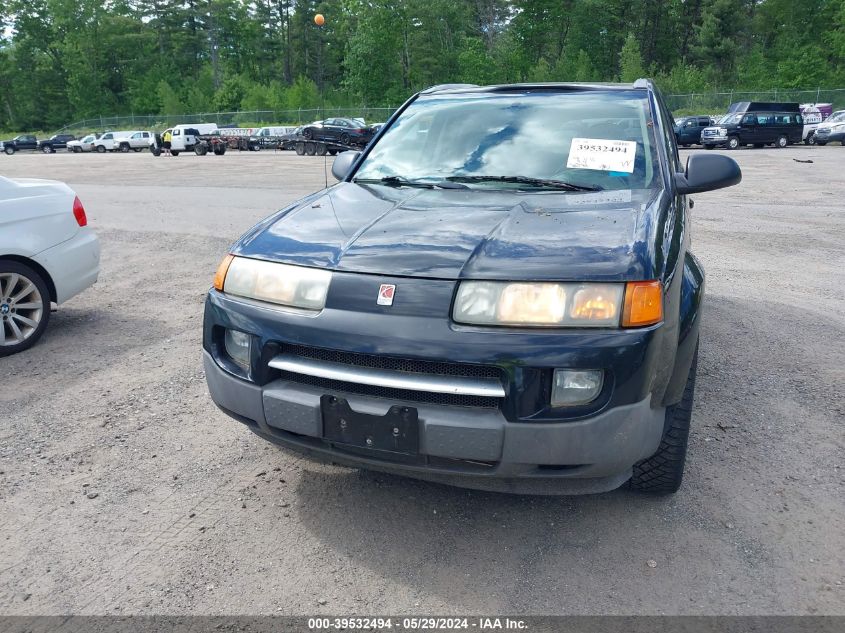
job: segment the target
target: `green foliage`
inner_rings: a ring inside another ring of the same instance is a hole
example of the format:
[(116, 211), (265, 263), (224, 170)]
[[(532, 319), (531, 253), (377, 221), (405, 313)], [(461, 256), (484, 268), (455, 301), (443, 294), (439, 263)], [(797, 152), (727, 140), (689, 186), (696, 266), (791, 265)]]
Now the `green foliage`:
[(181, 100), (179, 96), (173, 88), (165, 79), (161, 79), (157, 87), (159, 103), (159, 114), (182, 114), (186, 112), (185, 104)]
[(620, 78), (622, 82), (632, 82), (646, 75), (639, 44), (632, 32), (627, 37), (620, 53)]
[[(845, 0), (664, 0), (649, 2), (626, 0), (187, 0), (3, 0), (0, 4), (0, 129), (55, 129), (74, 120), (113, 115), (232, 111), (275, 111), (356, 106), (397, 106), (418, 89), (437, 83), (464, 82), (483, 84), (528, 81), (627, 81), (652, 74), (666, 94), (697, 93), (718, 90), (762, 90), (845, 86)], [(325, 26), (317, 27), (312, 18), (317, 11), (327, 16)]]
[(312, 80), (300, 74), (296, 79), (291, 87), (287, 90), (286, 97), (286, 107), (289, 109), (306, 109), (316, 107), (320, 105), (320, 95), (316, 83)]

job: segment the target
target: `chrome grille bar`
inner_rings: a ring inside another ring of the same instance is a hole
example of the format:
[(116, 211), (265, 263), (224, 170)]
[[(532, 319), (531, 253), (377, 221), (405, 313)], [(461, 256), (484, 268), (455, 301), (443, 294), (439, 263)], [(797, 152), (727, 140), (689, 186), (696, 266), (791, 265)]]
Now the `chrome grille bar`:
[(269, 366), (283, 371), (321, 378), (380, 387), (447, 394), (501, 398), (505, 397), (505, 391), (500, 382), (494, 378), (487, 378), (422, 374), (416, 374), (364, 367), (358, 367), (301, 357), (289, 354), (279, 354), (269, 362)]

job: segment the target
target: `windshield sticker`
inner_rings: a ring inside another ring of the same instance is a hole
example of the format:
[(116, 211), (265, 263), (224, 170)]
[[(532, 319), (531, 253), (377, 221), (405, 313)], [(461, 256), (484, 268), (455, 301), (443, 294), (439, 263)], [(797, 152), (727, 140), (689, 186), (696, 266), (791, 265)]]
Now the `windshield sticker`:
[(637, 142), (632, 141), (582, 138), (573, 138), (567, 162), (567, 168), (633, 173)]

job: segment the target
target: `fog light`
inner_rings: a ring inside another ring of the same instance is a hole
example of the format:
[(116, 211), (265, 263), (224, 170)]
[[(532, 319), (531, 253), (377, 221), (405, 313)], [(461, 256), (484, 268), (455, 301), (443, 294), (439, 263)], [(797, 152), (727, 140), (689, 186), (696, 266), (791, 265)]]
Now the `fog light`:
[(250, 364), (251, 336), (245, 333), (229, 329), (226, 329), (224, 339), (225, 349), (230, 359), (248, 371)]
[(574, 406), (586, 404), (594, 400), (601, 391), (603, 383), (603, 370), (578, 370), (556, 369), (554, 375), (551, 402), (551, 406)]

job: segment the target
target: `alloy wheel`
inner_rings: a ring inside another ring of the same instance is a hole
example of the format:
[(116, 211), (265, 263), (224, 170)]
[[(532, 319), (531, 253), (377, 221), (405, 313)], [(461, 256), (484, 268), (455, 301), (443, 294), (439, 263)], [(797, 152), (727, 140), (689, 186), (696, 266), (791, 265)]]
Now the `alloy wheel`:
[(13, 273), (0, 273), (0, 346), (10, 346), (22, 343), (31, 337), (36, 331), (43, 317), (43, 302), (42, 297), (35, 283), (22, 274)]

